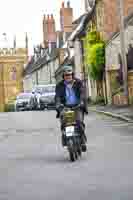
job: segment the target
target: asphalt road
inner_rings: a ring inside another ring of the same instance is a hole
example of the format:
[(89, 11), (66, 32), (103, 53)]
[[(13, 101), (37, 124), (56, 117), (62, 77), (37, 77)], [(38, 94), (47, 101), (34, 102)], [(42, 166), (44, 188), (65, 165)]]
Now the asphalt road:
[(86, 131), (88, 139), (88, 152), (84, 154), (81, 159), (74, 163), (70, 163), (68, 154), (66, 150), (62, 148), (60, 138), (59, 123), (55, 118), (55, 112), (53, 111), (45, 112), (30, 112), (8, 113), (1, 113), (0, 116), (0, 200), (81, 200), (133, 200), (133, 124), (129, 124), (124, 122), (94, 113), (90, 113), (86, 120), (87, 127)]

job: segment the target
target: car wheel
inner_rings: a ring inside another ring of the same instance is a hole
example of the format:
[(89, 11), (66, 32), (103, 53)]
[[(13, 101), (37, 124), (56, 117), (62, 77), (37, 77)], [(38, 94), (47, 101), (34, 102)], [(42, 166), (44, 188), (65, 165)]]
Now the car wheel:
[(18, 112), (20, 111), (18, 107), (16, 107), (15, 111)]

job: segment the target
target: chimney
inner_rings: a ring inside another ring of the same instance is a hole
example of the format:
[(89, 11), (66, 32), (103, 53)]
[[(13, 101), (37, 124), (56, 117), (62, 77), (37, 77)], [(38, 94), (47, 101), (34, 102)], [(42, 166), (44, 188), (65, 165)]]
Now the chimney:
[(47, 18), (48, 22), (49, 21), (50, 17), (48, 13)]
[(68, 1), (67, 4), (67, 8), (70, 8), (70, 1)]
[(44, 14), (43, 20), (46, 20), (46, 15)]
[(48, 38), (47, 25), (47, 18), (45, 14), (43, 17), (43, 45), (46, 46), (47, 36)]
[(68, 33), (72, 32), (73, 28), (73, 23), (72, 25), (73, 19), (73, 8), (70, 7), (70, 1), (67, 2), (67, 7), (64, 7), (64, 2), (61, 4), (63, 4), (61, 9), (60, 10), (60, 19), (61, 31)]
[(62, 4), (62, 8), (66, 7), (65, 6), (63, 1)]
[(54, 23), (55, 23), (55, 21), (52, 13), (51, 16), (51, 22)]

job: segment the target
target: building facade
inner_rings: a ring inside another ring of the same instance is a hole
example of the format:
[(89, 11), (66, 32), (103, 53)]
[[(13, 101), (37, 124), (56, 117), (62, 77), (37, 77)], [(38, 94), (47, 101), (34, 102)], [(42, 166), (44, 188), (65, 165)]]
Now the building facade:
[[(120, 14), (119, 7), (119, 1), (113, 0), (109, 1), (105, 0), (96, 0), (96, 16), (97, 22), (96, 20), (97, 25), (96, 26), (98, 31), (100, 31), (102, 36), (104, 40), (109, 40), (113, 33), (118, 32), (119, 30), (120, 19), (119, 12)], [(125, 17), (129, 15), (133, 10), (133, 0), (123, 0), (124, 14)]]
[[(123, 85), (119, 83), (121, 83), (123, 78), (122, 75), (121, 55), (120, 38), (120, 34), (119, 32), (115, 34), (114, 34), (110, 40), (107, 44), (106, 49), (106, 78), (107, 90), (108, 104), (122, 104), (122, 105), (127, 103), (127, 101), (124, 97), (121, 92), (117, 91), (115, 95), (115, 90), (119, 89), (120, 85), (121, 86)], [(126, 52), (127, 56), (128, 76), (128, 81), (129, 99), (129, 103), (130, 103), (133, 96), (133, 50), (133, 13), (132, 13), (126, 18), (125, 19), (125, 36)]]
[(44, 53), (36, 58), (36, 53), (31, 60), (27, 65), (24, 72), (24, 77), (23, 81), (24, 87), (24, 91), (32, 91), (35, 85), (42, 85), (51, 84), (55, 83), (55, 72), (59, 65), (58, 49), (54, 49), (50, 52), (49, 53), (49, 49), (42, 49), (43, 52)]
[(26, 48), (17, 48), (19, 49), (14, 48), (10, 49), (5, 48), (1, 49), (0, 50), (0, 111), (4, 111), (5, 107), (5, 105), (9, 103), (13, 100), (15, 99), (16, 95), (22, 91), (23, 91), (23, 74), (24, 66), (27, 62), (28, 58), (28, 49)]

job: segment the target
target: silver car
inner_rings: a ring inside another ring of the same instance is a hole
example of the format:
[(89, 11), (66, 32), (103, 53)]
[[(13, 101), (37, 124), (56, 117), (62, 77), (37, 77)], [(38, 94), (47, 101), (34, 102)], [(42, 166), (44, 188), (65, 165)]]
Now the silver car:
[(49, 109), (50, 108), (55, 108), (55, 84), (48, 84), (50, 85), (45, 85), (45, 87), (43, 87), (43, 91), (41, 96), (40, 99), (40, 106), (41, 110), (45, 109), (45, 108)]
[(28, 110), (32, 110), (36, 109), (37, 105), (37, 100), (35, 96), (31, 93), (20, 93), (17, 97), (15, 103), (15, 111)]

